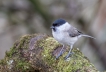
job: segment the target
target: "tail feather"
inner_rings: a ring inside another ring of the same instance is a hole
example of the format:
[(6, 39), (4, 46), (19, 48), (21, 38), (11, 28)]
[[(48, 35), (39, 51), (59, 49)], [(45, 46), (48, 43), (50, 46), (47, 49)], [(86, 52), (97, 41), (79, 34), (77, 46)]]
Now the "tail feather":
[(97, 38), (91, 37), (93, 36), (85, 35), (83, 34), (82, 36), (91, 38), (95, 39)]

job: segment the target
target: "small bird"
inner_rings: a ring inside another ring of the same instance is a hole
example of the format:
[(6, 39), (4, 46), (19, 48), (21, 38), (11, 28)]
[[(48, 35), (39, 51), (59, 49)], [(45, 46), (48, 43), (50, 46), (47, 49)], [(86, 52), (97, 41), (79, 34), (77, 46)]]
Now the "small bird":
[(61, 44), (63, 45), (62, 48), (59, 53), (56, 57), (57, 60), (63, 53), (63, 49), (65, 45), (69, 45), (70, 47), (70, 49), (68, 53), (65, 58), (66, 59), (73, 53), (71, 52), (74, 44), (79, 38), (85, 36), (83, 37), (88, 37), (96, 39), (94, 37), (87, 35), (84, 34), (78, 30), (66, 21), (63, 19), (58, 19), (56, 20), (55, 20), (50, 28), (52, 29), (52, 34), (55, 39)]

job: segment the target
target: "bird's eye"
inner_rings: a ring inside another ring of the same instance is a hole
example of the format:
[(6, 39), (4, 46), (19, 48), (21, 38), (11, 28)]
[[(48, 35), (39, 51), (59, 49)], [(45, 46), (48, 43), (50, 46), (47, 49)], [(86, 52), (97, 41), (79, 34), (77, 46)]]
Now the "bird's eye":
[(56, 23), (54, 24), (52, 25), (54, 26), (58, 26), (58, 24)]

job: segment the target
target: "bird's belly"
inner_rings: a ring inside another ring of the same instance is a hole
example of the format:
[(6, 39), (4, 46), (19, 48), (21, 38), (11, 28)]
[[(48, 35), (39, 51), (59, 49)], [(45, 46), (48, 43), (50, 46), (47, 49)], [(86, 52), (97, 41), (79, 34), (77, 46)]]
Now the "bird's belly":
[(71, 45), (75, 43), (78, 39), (78, 37), (71, 37), (67, 34), (59, 33), (53, 33), (53, 36), (58, 42), (62, 44)]

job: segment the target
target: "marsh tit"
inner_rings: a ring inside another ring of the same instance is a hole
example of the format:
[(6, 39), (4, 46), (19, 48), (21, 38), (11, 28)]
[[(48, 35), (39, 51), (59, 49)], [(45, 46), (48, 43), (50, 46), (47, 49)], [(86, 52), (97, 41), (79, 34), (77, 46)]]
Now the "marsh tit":
[(52, 31), (52, 34), (55, 39), (61, 44), (63, 45), (63, 46), (60, 51), (60, 52), (56, 57), (57, 60), (63, 53), (64, 44), (65, 45), (70, 45), (70, 49), (68, 53), (65, 58), (66, 59), (72, 54), (71, 50), (72, 50), (74, 44), (79, 38), (83, 36), (86, 37), (94, 38), (94, 37), (87, 35), (84, 34), (78, 30), (70, 24), (63, 19), (58, 19), (54, 21), (51, 27)]

